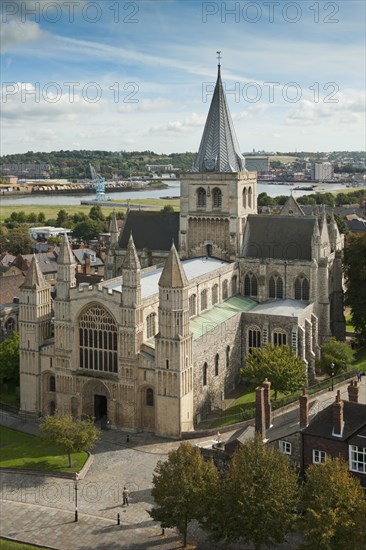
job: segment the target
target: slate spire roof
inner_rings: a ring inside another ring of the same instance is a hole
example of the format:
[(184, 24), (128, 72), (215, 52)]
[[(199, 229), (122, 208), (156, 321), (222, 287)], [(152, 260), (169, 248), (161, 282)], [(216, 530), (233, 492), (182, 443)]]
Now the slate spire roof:
[(20, 288), (26, 289), (41, 288), (48, 286), (43, 276), (37, 260), (35, 255), (33, 255), (31, 262), (24, 281)]
[(188, 284), (187, 278), (181, 262), (176, 249), (174, 243), (173, 243), (163, 269), (159, 282), (159, 286), (167, 288), (182, 288)]
[(110, 233), (116, 233), (118, 234), (119, 232), (117, 218), (115, 213), (113, 210), (113, 212), (110, 224)]
[(137, 253), (133, 238), (131, 232), (129, 239), (127, 247), (126, 254), (123, 260), (122, 268), (125, 269), (141, 269), (141, 267)]
[(66, 265), (74, 265), (75, 263), (75, 258), (70, 245), (68, 238), (66, 234), (64, 234), (59, 253), (57, 260), (58, 265), (59, 264)]
[(221, 78), (221, 66), (219, 63), (218, 68), (218, 74), (215, 88), (198, 153), (194, 165), (194, 172), (204, 172), (208, 171), (217, 172), (238, 172), (245, 171), (245, 160), (240, 151), (224, 90)]

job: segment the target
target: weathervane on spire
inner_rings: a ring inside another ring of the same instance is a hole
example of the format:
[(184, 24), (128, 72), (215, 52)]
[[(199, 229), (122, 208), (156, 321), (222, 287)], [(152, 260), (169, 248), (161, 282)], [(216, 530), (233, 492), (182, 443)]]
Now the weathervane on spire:
[(217, 53), (218, 65), (219, 66), (221, 66), (221, 51), (219, 51), (215, 52)]

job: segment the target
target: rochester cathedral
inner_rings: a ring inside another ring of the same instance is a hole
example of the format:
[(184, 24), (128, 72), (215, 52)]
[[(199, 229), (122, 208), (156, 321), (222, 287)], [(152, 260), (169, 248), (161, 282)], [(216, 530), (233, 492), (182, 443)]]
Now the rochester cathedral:
[(58, 258), (56, 297), (52, 300), (50, 285), (45, 281), (34, 257), (21, 289), (19, 322), (20, 342), (21, 411), (35, 415), (59, 413), (108, 419), (112, 426), (131, 431), (149, 431), (159, 435), (179, 438), (183, 432), (191, 431), (210, 410), (221, 406), (222, 401), (240, 380), (240, 370), (245, 367), (245, 356), (253, 348), (271, 343), (290, 346), (303, 361), (310, 381), (322, 344), (333, 335), (340, 339), (345, 337), (342, 283), (342, 259), (343, 241), (333, 217), (328, 224), (325, 216), (305, 216), (295, 199), (290, 197), (279, 215), (257, 215), (256, 172), (248, 172), (239, 148), (221, 80), (219, 65), (217, 81), (197, 157), (192, 171), (181, 175), (180, 213), (130, 211), (120, 234), (114, 217), (111, 226), (111, 242), (107, 260), (105, 280), (94, 286), (76, 285), (75, 262), (68, 239), (64, 237)]

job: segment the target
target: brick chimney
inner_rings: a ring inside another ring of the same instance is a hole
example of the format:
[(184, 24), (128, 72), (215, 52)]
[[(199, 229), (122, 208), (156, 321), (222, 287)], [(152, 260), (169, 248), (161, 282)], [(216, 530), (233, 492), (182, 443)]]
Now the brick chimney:
[(264, 392), (264, 388), (259, 386), (256, 390), (256, 406), (255, 427), (255, 431), (260, 435), (263, 440), (266, 438), (266, 420), (265, 415)]
[(309, 423), (309, 397), (308, 397), (306, 388), (302, 388), (302, 394), (299, 399), (300, 417), (300, 429), (303, 429), (307, 427)]
[(336, 399), (332, 406), (333, 408), (332, 414), (333, 418), (333, 435), (341, 436), (343, 431), (343, 427), (344, 423), (343, 418), (343, 402), (340, 396), (340, 390), (337, 391)]
[(84, 273), (89, 275), (91, 273), (90, 258), (91, 257), (87, 257), (89, 256), (85, 257), (84, 269)]
[(265, 419), (265, 423), (266, 429), (269, 429), (272, 425), (272, 410), (270, 392), (271, 386), (271, 382), (269, 382), (266, 378), (265, 380), (262, 385), (262, 386), (264, 390), (264, 405)]
[(359, 391), (359, 384), (355, 381), (351, 380), (350, 384), (347, 389), (348, 389), (348, 398), (350, 402), (353, 402), (358, 403)]

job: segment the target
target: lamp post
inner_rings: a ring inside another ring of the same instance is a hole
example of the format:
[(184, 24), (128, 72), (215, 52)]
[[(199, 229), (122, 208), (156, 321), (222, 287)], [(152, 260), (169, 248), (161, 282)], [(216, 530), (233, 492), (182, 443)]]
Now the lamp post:
[(333, 362), (331, 364), (331, 389), (332, 393), (334, 389), (334, 368), (335, 366)]
[(78, 487), (77, 483), (78, 479), (78, 475), (76, 473), (75, 478), (74, 485), (75, 503), (75, 517), (74, 521), (77, 522), (78, 522)]

